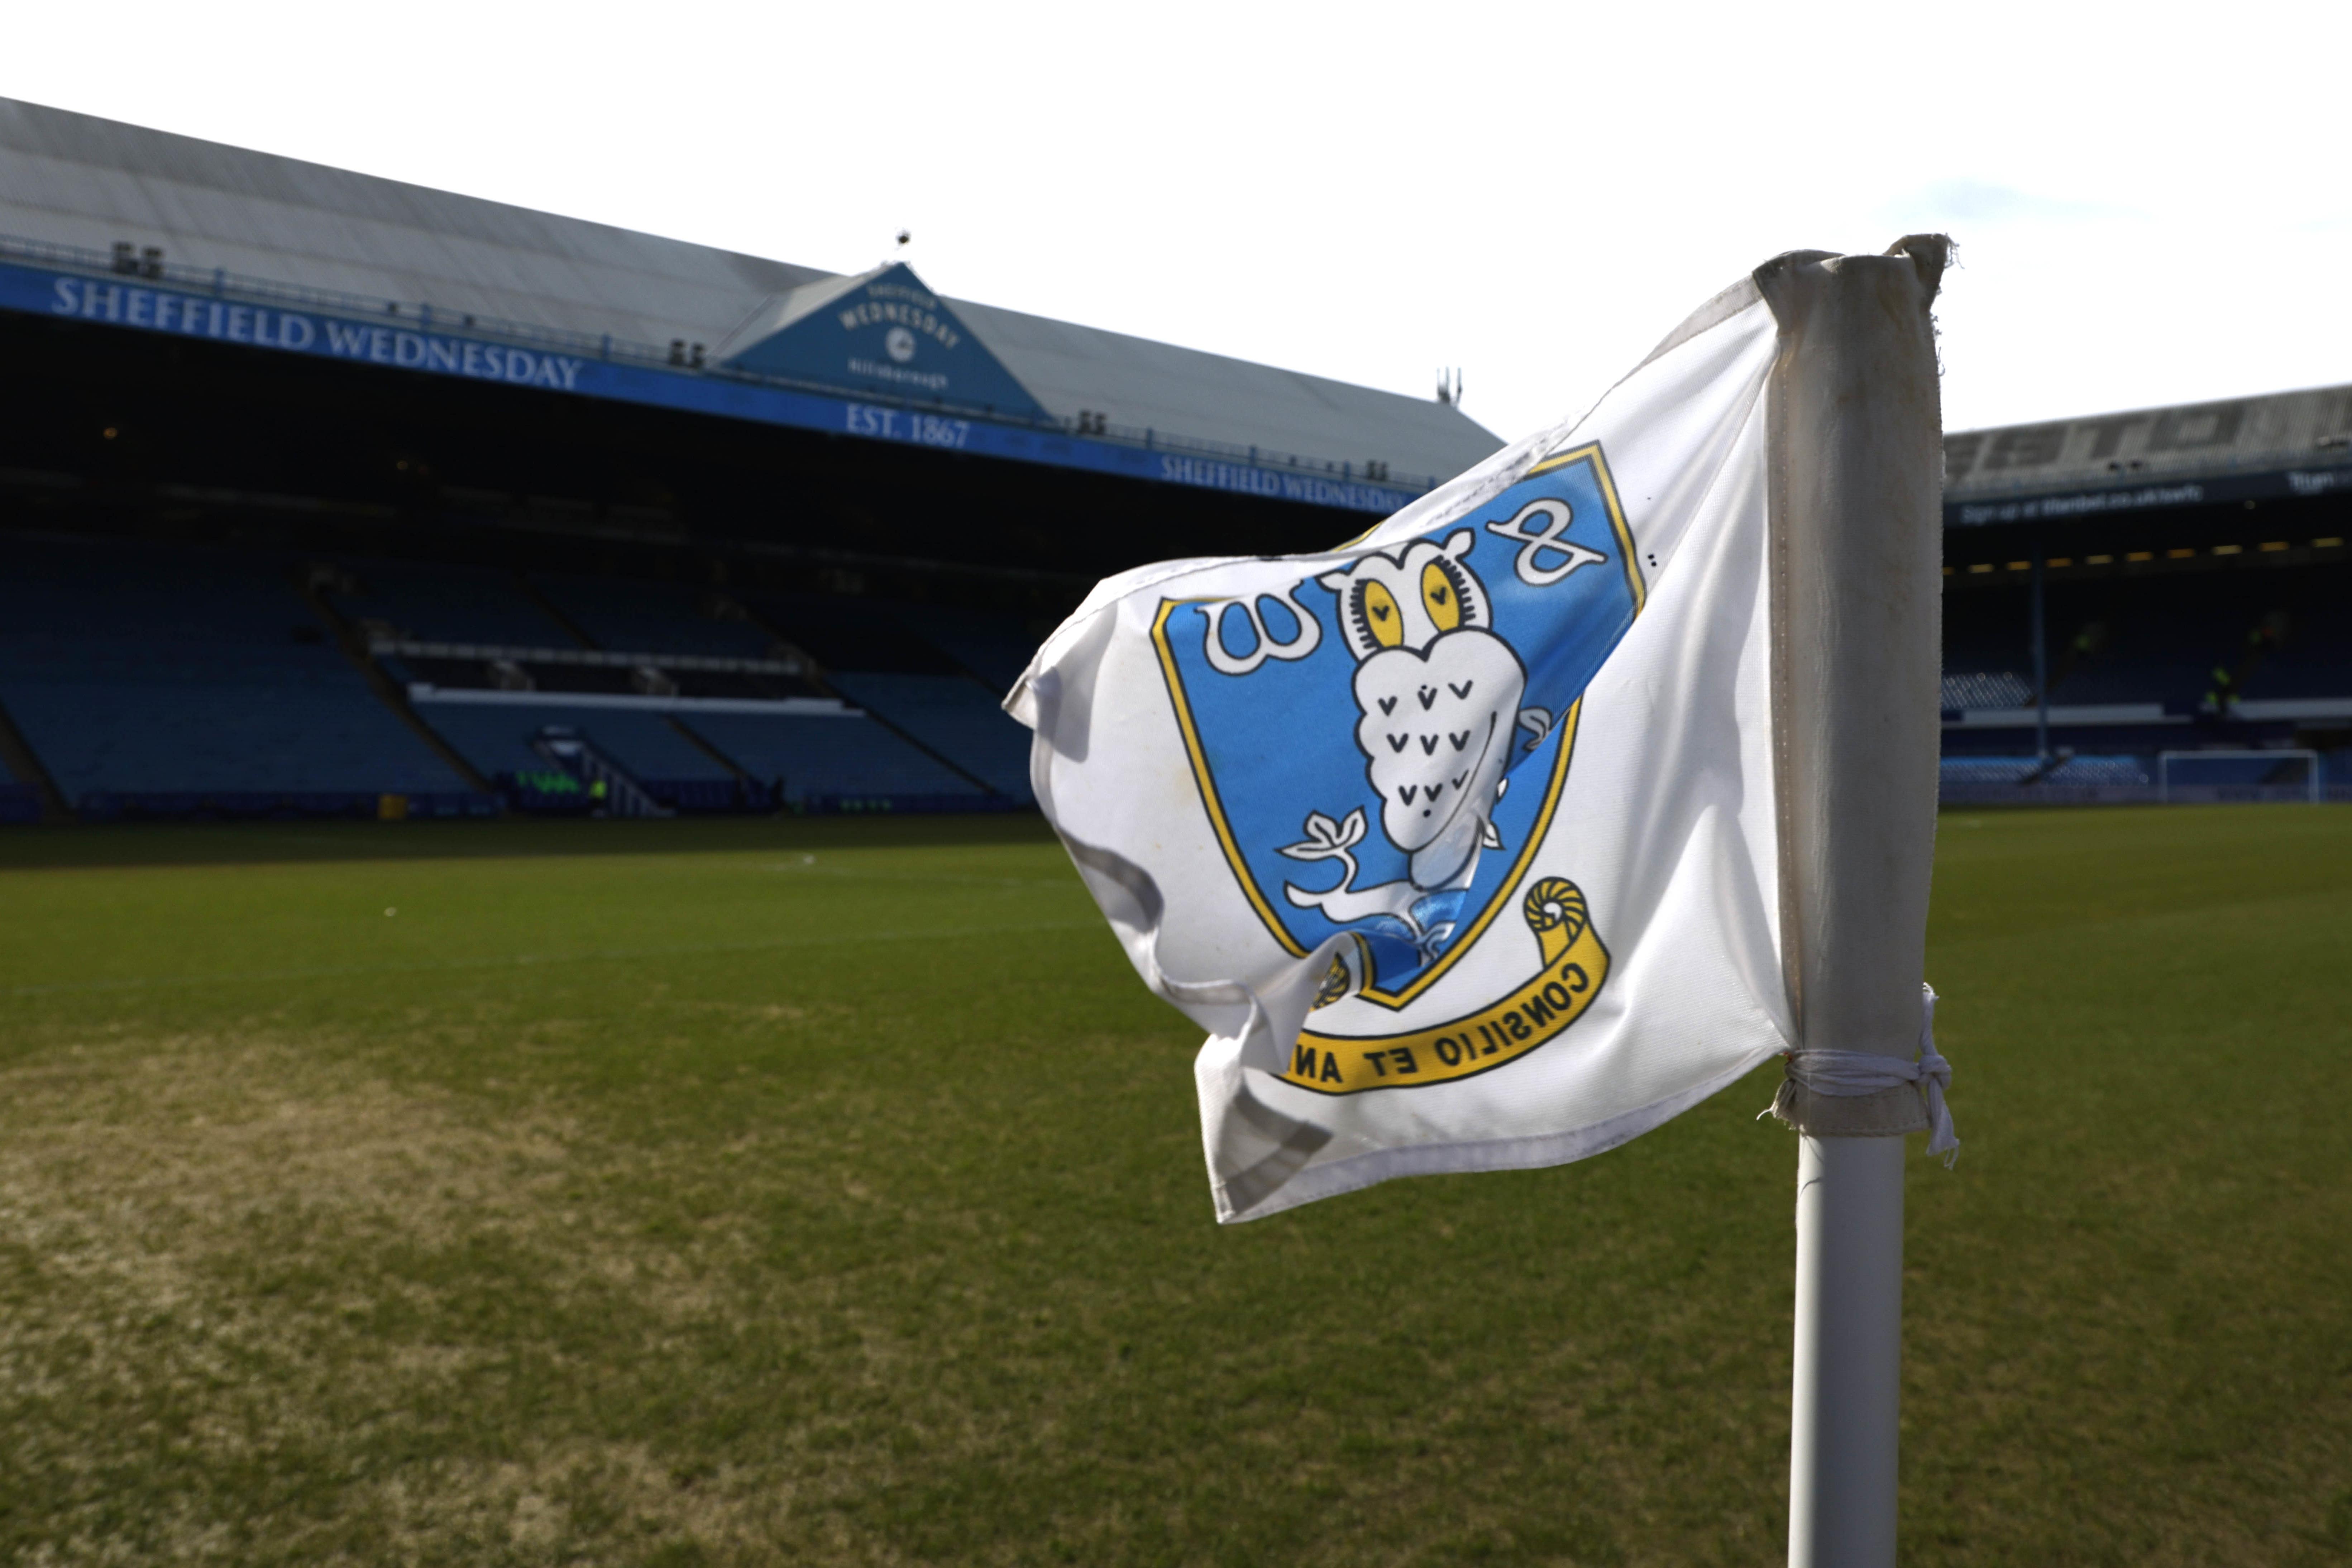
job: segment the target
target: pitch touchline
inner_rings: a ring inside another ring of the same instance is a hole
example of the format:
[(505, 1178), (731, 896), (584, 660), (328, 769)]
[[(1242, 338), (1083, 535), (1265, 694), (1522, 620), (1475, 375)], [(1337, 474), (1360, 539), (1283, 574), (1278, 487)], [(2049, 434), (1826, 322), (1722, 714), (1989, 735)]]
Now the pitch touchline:
[(390, 973), (509, 967), (848, 944), (871, 942), (942, 941), (1097, 928), (1091, 920), (992, 925), (984, 930), (884, 931), (836, 935), (773, 938), (759, 941), (622, 949), (605, 949), (558, 954), (526, 954), (405, 963), (339, 965), (292, 969), (12, 986), (4, 994), (16, 996)]

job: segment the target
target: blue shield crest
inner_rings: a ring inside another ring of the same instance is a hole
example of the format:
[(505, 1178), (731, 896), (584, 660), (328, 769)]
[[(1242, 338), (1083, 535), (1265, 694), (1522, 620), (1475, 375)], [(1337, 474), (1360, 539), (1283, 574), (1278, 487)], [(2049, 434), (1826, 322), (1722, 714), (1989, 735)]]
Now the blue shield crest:
[(1570, 761), (1581, 694), (1643, 605), (1642, 564), (1598, 444), (1548, 458), (1515, 486), (1444, 526), (1249, 599), (1163, 601), (1154, 621), (1154, 642), (1200, 791), (1234, 873), (1274, 939), (1302, 958), (1339, 932), (1356, 939), (1322, 1000), (1350, 993), (1400, 1009), (1432, 984), (1492, 923), (1548, 831)]

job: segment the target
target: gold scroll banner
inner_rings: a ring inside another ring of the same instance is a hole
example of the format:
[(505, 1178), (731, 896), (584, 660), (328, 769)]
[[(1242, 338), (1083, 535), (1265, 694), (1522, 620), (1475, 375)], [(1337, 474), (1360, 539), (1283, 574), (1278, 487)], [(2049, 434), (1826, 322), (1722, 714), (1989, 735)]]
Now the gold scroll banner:
[(1610, 957), (1592, 927), (1584, 897), (1572, 881), (1547, 877), (1529, 889), (1522, 909), (1538, 945), (1541, 962), (1535, 975), (1507, 996), (1483, 1008), (1444, 1024), (1402, 1034), (1361, 1037), (1329, 1036), (1308, 1030), (1300, 1036), (1283, 1081), (1325, 1093), (1344, 1094), (1371, 1089), (1406, 1088), (1462, 1079), (1499, 1067), (1545, 1044), (1572, 1025), (1598, 994), (1607, 975)]

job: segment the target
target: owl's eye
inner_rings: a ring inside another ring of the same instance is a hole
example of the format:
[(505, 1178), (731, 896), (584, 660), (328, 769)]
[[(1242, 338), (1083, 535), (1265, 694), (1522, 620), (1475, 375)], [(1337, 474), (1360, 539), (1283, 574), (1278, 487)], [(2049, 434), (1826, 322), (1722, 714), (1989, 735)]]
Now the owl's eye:
[(1455, 629), (1461, 625), (1462, 610), (1457, 584), (1439, 563), (1432, 562), (1424, 566), (1421, 585), (1423, 601), (1437, 631), (1441, 633)]
[(1365, 584), (1360, 603), (1364, 620), (1374, 641), (1385, 648), (1401, 647), (1403, 637), (1402, 618), (1393, 595), (1386, 585), (1376, 580)]

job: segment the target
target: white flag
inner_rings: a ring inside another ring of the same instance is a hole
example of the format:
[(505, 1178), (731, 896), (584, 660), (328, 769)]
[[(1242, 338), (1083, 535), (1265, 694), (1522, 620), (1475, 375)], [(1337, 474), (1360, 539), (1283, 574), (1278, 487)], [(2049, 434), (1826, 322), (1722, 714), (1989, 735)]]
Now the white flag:
[(1780, 952), (1768, 606), (1765, 392), (1777, 351), (1776, 321), (1751, 281), (1703, 308), (1584, 417), (1518, 443), (1328, 555), (1165, 563), (1105, 581), (1045, 645), (1006, 703), (1034, 731), (1034, 792), (1146, 983), (1211, 1031), (1195, 1068), (1218, 1217), (1250, 1219), (1402, 1174), (1549, 1166), (1610, 1149), (1684, 1110), (1793, 1043)]

